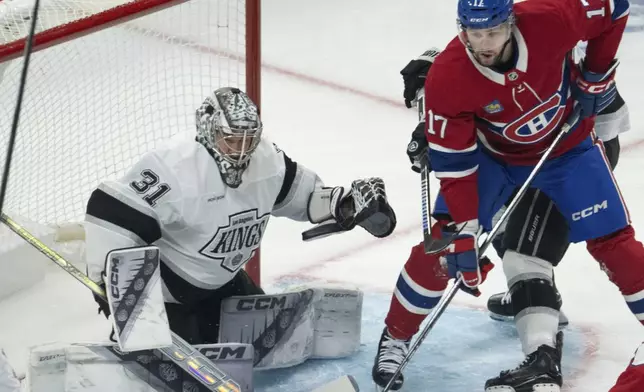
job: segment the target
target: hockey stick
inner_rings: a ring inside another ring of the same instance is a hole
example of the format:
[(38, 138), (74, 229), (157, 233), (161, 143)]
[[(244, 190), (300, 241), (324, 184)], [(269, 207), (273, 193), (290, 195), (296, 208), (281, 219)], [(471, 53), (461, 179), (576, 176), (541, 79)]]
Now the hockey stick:
[[(534, 179), (557, 146), (569, 132), (580, 117), (580, 106), (576, 105), (568, 120), (561, 128), (561, 130), (549, 147), (543, 154), (511, 202), (491, 230), (486, 236), (482, 235), (479, 238), (479, 257), (482, 257), (503, 224), (516, 207), (521, 200)], [(463, 279), (461, 275), (454, 283), (438, 303), (431, 315), (428, 322), (421, 332), (418, 337), (410, 347), (409, 351), (385, 387), (382, 392), (389, 391), (400, 374), (408, 364), (411, 358), (418, 349), (428, 334), (451, 302), (463, 283)], [(446, 248), (451, 242), (451, 237), (448, 237), (444, 246), (439, 251)]]
[[(434, 247), (443, 245), (438, 243), (432, 238), (431, 229), (431, 220), (430, 181), (430, 171), (431, 173), (428, 151), (428, 147), (421, 153), (422, 157), (420, 163), (421, 187), (421, 201), (423, 240), (425, 253), (430, 254), (441, 250), (443, 249), (435, 250)], [(421, 88), (417, 93), (415, 101), (417, 104), (419, 122), (425, 121), (425, 105), (424, 92)], [(449, 243), (445, 245), (445, 247), (449, 245)]]
[(32, 51), (33, 38), (35, 33), (35, 28), (37, 23), (38, 13), (40, 6), (40, 0), (35, 0), (33, 11), (31, 17), (30, 29), (27, 37), (25, 46), (24, 57), (15, 109), (8, 144), (2, 181), (0, 185), (0, 212), (3, 206), (9, 179), (10, 169), (15, 143), (23, 99), (30, 59)]
[[(211, 391), (222, 392), (240, 392), (240, 385), (222, 371), (205, 356), (176, 334), (172, 332), (172, 346), (153, 350), (162, 353), (182, 369)], [(107, 301), (106, 294), (102, 287), (90, 279), (87, 275), (31, 234), (24, 228), (5, 214), (1, 212), (0, 220), (19, 236), (56, 264), (104, 300)]]

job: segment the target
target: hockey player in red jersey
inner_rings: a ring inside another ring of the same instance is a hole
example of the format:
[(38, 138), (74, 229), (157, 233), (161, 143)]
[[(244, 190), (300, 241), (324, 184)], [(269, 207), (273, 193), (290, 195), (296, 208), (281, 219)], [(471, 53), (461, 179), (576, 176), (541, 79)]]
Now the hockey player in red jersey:
[[(638, 319), (644, 318), (644, 248), (635, 239), (626, 209), (606, 159), (603, 147), (592, 134), (595, 115), (611, 103), (615, 96), (615, 56), (626, 22), (629, 6), (625, 0), (606, 2), (595, 0), (540, 0), (513, 5), (511, 0), (459, 0), (459, 34), (438, 57), (426, 80), (426, 119), (430, 161), (442, 188), (434, 214), (443, 218), (432, 230), (436, 235), (458, 231), (453, 247), (441, 256), (419, 257), (423, 247), (415, 247), (398, 281), (373, 369), (374, 381), (381, 386), (387, 383), (406, 353), (408, 342), (420, 323), (438, 302), (450, 277), (462, 276), (470, 290), (476, 290), (487, 272), (479, 267), (477, 239), (482, 230), (490, 230), (493, 216), (527, 177), (542, 154), (550, 145), (576, 104), (581, 106), (581, 117), (536, 177), (532, 186), (552, 199), (567, 221), (571, 242), (587, 241), (589, 251), (602, 265), (611, 279), (621, 290), (629, 306)], [(504, 254), (504, 267), (517, 316), (516, 321), (526, 360), (516, 368), (488, 381), (485, 388), (490, 391), (559, 391), (561, 384), (561, 339), (557, 338), (559, 306), (552, 280), (552, 265), (544, 259), (511, 251)], [(580, 40), (588, 40), (587, 57), (578, 69), (569, 58), (569, 53)], [(402, 377), (395, 382), (393, 389), (400, 389)], [(440, 261), (446, 259), (447, 269)], [(424, 259), (424, 263), (411, 262)]]
[(608, 392), (637, 392), (644, 391), (644, 342), (638, 348), (627, 368), (619, 377), (615, 385)]

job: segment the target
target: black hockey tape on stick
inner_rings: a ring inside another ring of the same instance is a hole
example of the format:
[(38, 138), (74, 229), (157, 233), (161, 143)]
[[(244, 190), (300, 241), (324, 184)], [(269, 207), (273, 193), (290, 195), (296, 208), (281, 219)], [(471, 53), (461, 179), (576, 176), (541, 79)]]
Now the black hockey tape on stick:
[[(238, 383), (215, 365), (204, 355), (172, 331), (172, 347), (157, 349), (151, 351), (160, 352), (210, 391), (223, 392), (240, 392), (241, 388)], [(60, 267), (104, 300), (107, 301), (106, 293), (102, 288), (74, 265), (43, 243), (12, 219), (5, 214), (1, 212), (0, 220), (19, 236)]]
[(424, 249), (427, 254), (433, 253), (437, 252), (434, 250), (437, 246), (434, 239), (431, 234), (431, 204), (430, 200), (429, 169), (429, 165), (427, 153), (426, 152), (420, 162), (421, 186), (422, 221)]

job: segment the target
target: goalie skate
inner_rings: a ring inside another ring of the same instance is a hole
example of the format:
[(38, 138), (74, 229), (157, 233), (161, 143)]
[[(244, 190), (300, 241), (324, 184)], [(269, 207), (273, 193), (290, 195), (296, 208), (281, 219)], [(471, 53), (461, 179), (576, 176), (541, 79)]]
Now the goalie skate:
[(526, 358), (519, 366), (512, 370), (502, 371), (498, 377), (490, 379), (486, 382), (485, 389), (486, 392), (560, 392), (563, 381), (561, 371), (561, 356), (563, 341), (563, 332), (558, 332), (556, 339), (556, 347), (552, 347), (545, 345), (540, 346), (537, 350), (529, 354)]
[[(377, 352), (372, 370), (372, 376), (373, 380), (376, 385), (376, 392), (382, 391), (389, 382), (405, 357), (406, 357), (409, 350), (409, 340), (404, 341), (396, 339), (390, 336), (386, 328), (385, 328), (380, 339)], [(402, 372), (392, 385), (391, 390), (398, 390), (402, 387), (404, 380)]]

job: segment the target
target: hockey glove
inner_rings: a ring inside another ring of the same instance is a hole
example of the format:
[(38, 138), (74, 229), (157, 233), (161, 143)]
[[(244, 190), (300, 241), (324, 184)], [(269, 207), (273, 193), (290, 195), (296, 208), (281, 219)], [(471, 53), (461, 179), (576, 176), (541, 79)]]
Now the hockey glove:
[(604, 73), (596, 73), (583, 69), (583, 62), (572, 88), (572, 94), (581, 107), (581, 119), (596, 115), (603, 110), (613, 102), (617, 94), (615, 79), (615, 72), (618, 62), (614, 60), (608, 72)]
[(418, 91), (424, 87), (425, 80), (431, 66), (440, 52), (439, 48), (430, 48), (417, 58), (409, 62), (399, 73), (403, 76), (404, 90), (403, 94), (406, 107), (411, 108), (416, 99)]
[[(428, 144), (425, 134), (425, 122), (420, 122), (412, 133), (410, 141), (407, 146), (407, 154), (410, 161), (412, 165), (411, 168), (415, 173), (420, 173), (420, 163), (424, 156), (427, 152)], [(430, 168), (429, 168), (431, 173), (431, 166)]]
[[(465, 291), (472, 291), (473, 294), (478, 291), (478, 287), (484, 280), (491, 267), (486, 265), (483, 270), (480, 264), (477, 240), (481, 230), (477, 219), (463, 223), (464, 227), (458, 233), (459, 225), (452, 223), (446, 225), (443, 229), (443, 235), (452, 235), (458, 232), (453, 241), (447, 249), (444, 256), (446, 260), (449, 276), (456, 279), (462, 276)], [(488, 259), (484, 264), (490, 263)]]
[[(111, 314), (110, 308), (108, 302), (104, 299), (98, 296), (97, 294), (93, 293), (94, 300), (95, 300), (99, 307), (98, 310), (98, 314), (103, 313), (107, 320)], [(101, 283), (100, 286), (104, 291), (106, 291), (106, 287), (105, 283)]]
[(387, 201), (383, 180), (379, 178), (367, 178), (353, 181), (350, 192), (347, 194), (344, 187), (322, 188), (311, 193), (308, 205), (308, 216), (310, 222), (316, 224), (315, 227), (302, 233), (302, 240), (307, 241), (322, 238), (332, 234), (351, 230), (357, 225), (361, 226), (371, 234), (377, 237), (386, 237), (394, 230), (396, 223), (395, 213)]

